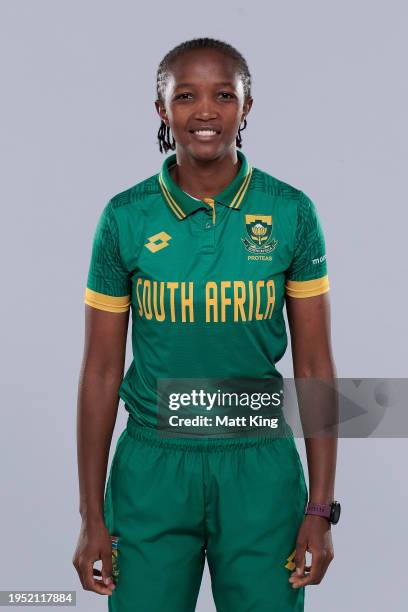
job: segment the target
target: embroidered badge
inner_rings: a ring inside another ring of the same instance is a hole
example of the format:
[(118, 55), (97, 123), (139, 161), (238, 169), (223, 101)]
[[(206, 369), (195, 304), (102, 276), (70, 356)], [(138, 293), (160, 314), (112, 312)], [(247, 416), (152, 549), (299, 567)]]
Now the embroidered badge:
[(247, 214), (245, 217), (247, 236), (241, 238), (246, 250), (251, 253), (260, 254), (265, 254), (269, 253), (275, 249), (278, 242), (276, 239), (272, 238), (272, 216), (268, 215), (257, 215)]

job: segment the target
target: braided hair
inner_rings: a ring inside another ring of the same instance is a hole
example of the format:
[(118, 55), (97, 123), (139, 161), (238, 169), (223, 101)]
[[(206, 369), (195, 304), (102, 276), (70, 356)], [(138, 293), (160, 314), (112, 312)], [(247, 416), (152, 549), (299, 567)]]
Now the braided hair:
[[(185, 53), (192, 50), (201, 49), (215, 49), (236, 61), (238, 72), (243, 84), (245, 98), (251, 95), (251, 75), (246, 61), (242, 55), (231, 45), (225, 42), (215, 39), (207, 38), (195, 38), (184, 42), (176, 46), (166, 54), (160, 63), (157, 72), (157, 98), (164, 106), (164, 93), (169, 75), (171, 62)], [(176, 143), (173, 136), (171, 143), (170, 138), (170, 127), (162, 120), (157, 134), (160, 151), (161, 153), (176, 149)], [(242, 147), (241, 131), (246, 128), (247, 122), (245, 117), (243, 127), (239, 128), (236, 140), (236, 145), (238, 148)]]

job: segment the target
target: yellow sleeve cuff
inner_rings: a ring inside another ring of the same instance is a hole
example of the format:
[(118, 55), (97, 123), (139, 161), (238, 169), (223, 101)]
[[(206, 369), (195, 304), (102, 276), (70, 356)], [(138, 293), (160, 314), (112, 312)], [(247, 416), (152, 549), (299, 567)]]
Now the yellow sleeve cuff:
[(97, 309), (112, 312), (127, 312), (130, 308), (130, 295), (122, 296), (112, 296), (97, 292), (92, 290), (87, 287), (85, 291), (84, 303)]
[(287, 280), (285, 287), (287, 295), (297, 298), (304, 298), (319, 295), (329, 291), (329, 284), (328, 275), (315, 279), (304, 281)]

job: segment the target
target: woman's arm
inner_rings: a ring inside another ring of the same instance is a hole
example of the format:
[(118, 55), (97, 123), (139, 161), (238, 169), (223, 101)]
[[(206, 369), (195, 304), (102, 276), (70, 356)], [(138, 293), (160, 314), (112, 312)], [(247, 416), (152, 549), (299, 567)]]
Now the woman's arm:
[[(294, 375), (295, 379), (314, 379), (328, 381), (329, 385), (334, 386), (336, 371), (331, 350), (330, 308), (328, 292), (308, 298), (294, 298), (287, 296), (286, 305), (291, 339)], [(302, 586), (306, 584), (319, 584), (333, 556), (329, 521), (322, 517), (307, 515), (298, 536), (297, 551), (295, 562), (302, 575), (304, 571), (304, 554), (307, 549), (313, 554), (311, 573), (306, 577), (293, 579), (293, 586)], [(337, 449), (337, 437), (333, 436), (305, 437), (309, 476), (309, 501), (320, 503), (330, 503), (334, 498), (334, 489)], [(329, 420), (333, 424), (333, 406), (328, 406)]]
[(102, 579), (109, 578), (111, 570), (111, 544), (103, 519), (103, 501), (109, 451), (118, 408), (118, 391), (123, 378), (129, 312), (115, 313), (102, 310), (85, 305), (85, 344), (78, 389), (77, 424), (77, 452), (80, 502), (79, 509), (82, 519), (81, 532), (73, 560), (84, 589), (110, 595), (111, 588), (103, 587), (101, 582), (93, 579), (93, 562), (102, 558)]

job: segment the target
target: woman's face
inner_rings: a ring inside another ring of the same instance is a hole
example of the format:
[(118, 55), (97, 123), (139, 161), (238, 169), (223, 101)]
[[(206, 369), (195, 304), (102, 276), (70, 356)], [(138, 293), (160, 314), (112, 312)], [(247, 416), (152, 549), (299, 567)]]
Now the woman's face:
[[(252, 98), (244, 98), (243, 84), (237, 72), (237, 63), (225, 55), (213, 49), (191, 50), (172, 62), (169, 76), (164, 93), (164, 108), (160, 102), (156, 100), (156, 108), (161, 118), (170, 127), (175, 140), (177, 153), (181, 149), (194, 159), (207, 160), (216, 159), (235, 146), (235, 141), (240, 123), (252, 107)], [(198, 134), (198, 130), (205, 131)]]

